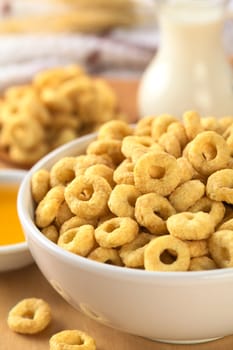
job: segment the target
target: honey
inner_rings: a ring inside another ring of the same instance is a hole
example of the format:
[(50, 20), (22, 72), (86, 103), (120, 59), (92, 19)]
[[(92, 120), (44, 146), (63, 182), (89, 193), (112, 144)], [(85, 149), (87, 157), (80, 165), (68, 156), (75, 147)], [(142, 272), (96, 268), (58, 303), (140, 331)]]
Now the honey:
[(25, 241), (24, 235), (18, 218), (17, 211), (17, 201), (18, 185), (13, 185), (5, 184), (0, 186), (0, 245), (6, 245), (13, 244)]

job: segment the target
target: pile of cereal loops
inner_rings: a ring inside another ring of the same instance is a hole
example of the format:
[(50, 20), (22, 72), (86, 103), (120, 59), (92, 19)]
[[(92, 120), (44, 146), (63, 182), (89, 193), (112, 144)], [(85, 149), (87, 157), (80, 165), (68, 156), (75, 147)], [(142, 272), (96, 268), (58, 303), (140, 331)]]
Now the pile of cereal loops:
[[(52, 318), (50, 306), (43, 299), (35, 298), (28, 298), (20, 301), (10, 310), (8, 315), (7, 322), (10, 329), (15, 332), (22, 334), (36, 334), (40, 332), (46, 328), (50, 323)], [(96, 350), (96, 345), (94, 339), (86, 333), (80, 330), (64, 330), (60, 332), (53, 335), (49, 340), (50, 350), (64, 349), (85, 350)]]
[(3, 97), (0, 101), (0, 150), (5, 153), (12, 162), (20, 165), (29, 166), (33, 164), (43, 156), (53, 149), (79, 136), (96, 130), (102, 124), (107, 121), (124, 117), (119, 114), (117, 97), (110, 87), (103, 79), (90, 77), (78, 66), (69, 66), (49, 70), (38, 73), (30, 84), (8, 88), (5, 92)]
[(100, 262), (124, 267), (145, 269), (151, 271), (184, 271), (207, 270), (219, 268), (233, 267), (233, 147), (233, 117), (218, 119), (211, 117), (201, 118), (195, 111), (186, 111), (181, 121), (170, 115), (150, 116), (140, 120), (134, 128), (123, 121), (111, 121), (103, 125), (98, 132), (97, 139), (89, 144), (85, 155), (61, 158), (49, 171), (42, 169), (33, 174), (31, 181), (32, 194), (36, 203), (35, 216), (35, 223), (44, 235), (64, 249), (75, 254)]

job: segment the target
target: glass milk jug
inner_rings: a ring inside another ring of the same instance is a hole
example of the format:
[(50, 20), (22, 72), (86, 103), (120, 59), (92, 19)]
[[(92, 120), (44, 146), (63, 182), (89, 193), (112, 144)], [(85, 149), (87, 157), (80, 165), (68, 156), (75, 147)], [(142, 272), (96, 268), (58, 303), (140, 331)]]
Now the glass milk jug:
[(224, 51), (222, 41), (222, 32), (225, 16), (226, 1), (220, 0), (162, 0), (159, 9), (159, 23), (161, 31), (161, 40), (160, 49), (143, 75), (141, 81), (138, 94), (139, 112), (141, 117), (166, 113), (170, 113), (179, 118), (185, 110), (196, 110), (203, 116), (216, 116), (233, 115), (233, 71)]

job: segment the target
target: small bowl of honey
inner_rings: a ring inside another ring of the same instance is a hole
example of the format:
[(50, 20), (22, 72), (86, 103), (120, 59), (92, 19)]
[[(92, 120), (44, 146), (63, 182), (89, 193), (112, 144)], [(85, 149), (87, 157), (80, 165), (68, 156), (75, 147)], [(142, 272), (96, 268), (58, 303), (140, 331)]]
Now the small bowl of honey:
[(17, 197), (19, 186), (21, 182), (26, 174), (26, 171), (14, 169), (1, 169), (0, 172), (0, 272), (12, 270), (21, 268), (33, 262), (26, 240), (17, 215)]

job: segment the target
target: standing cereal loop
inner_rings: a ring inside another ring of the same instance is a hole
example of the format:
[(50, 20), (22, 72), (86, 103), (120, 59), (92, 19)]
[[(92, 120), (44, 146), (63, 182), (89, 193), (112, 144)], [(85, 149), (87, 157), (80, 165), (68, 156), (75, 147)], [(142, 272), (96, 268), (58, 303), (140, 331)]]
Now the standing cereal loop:
[(196, 136), (204, 130), (202, 125), (200, 116), (197, 112), (193, 111), (188, 111), (184, 113), (183, 117), (183, 121), (186, 134), (189, 140), (193, 140)]
[(197, 135), (194, 140), (190, 144), (188, 150), (188, 158), (191, 163), (196, 170), (200, 173), (204, 175), (208, 176), (214, 172), (221, 169), (226, 168), (229, 162), (230, 158), (230, 151), (226, 143), (226, 142), (222, 136), (213, 131), (206, 131)]
[(215, 201), (212, 200), (207, 197), (202, 197), (204, 198), (199, 199), (195, 204), (188, 209), (188, 211), (195, 212), (196, 212), (202, 211), (209, 214), (210, 215), (210, 219), (212, 222), (213, 220), (216, 227), (222, 220), (223, 220), (225, 212), (225, 207), (223, 203)]
[(204, 239), (202, 240), (187, 241), (187, 240), (184, 242), (188, 245), (190, 252), (190, 257), (192, 258), (196, 257), (200, 257), (208, 254), (208, 245), (207, 240)]
[(192, 258), (190, 262), (189, 271), (195, 271), (210, 270), (217, 269), (217, 266), (213, 259), (210, 258), (206, 256), (202, 256), (200, 257), (196, 257)]
[(92, 154), (88, 155), (81, 155), (76, 158), (77, 160), (75, 168), (75, 174), (76, 176), (83, 175), (87, 169), (93, 165), (99, 164), (103, 164), (111, 168), (114, 168), (113, 163), (111, 159), (108, 155), (97, 155)]
[(204, 195), (205, 191), (205, 187), (203, 183), (201, 181), (197, 180), (191, 180), (182, 184), (173, 191), (169, 197), (169, 200), (174, 208), (175, 208), (177, 212), (187, 211), (187, 209), (191, 206)]
[(180, 169), (181, 178), (180, 180), (180, 184), (181, 184), (192, 179), (195, 173), (195, 171), (191, 164), (188, 160), (188, 159), (182, 156), (183, 157), (178, 158), (177, 161), (178, 165)]
[(177, 137), (170, 132), (167, 132), (160, 136), (160, 137), (158, 141), (158, 144), (168, 153), (177, 158), (181, 156), (182, 151), (180, 143)]
[(151, 136), (151, 127), (153, 122), (155, 118), (154, 116), (146, 116), (138, 121), (135, 127), (134, 134), (137, 136)]
[(221, 134), (221, 128), (218, 120), (214, 117), (206, 117), (201, 119), (201, 124), (204, 130), (205, 131), (209, 130), (210, 131), (214, 131), (220, 134)]
[(27, 298), (29, 299), (24, 299), (15, 305), (9, 312), (7, 322), (10, 329), (18, 333), (25, 334), (35, 334), (40, 332), (46, 328), (51, 321), (51, 311), (49, 306), (44, 300), (36, 298)]
[(58, 242), (57, 242), (59, 246), (70, 252), (74, 253), (81, 256), (87, 256), (94, 247), (95, 245), (94, 231), (94, 227), (90, 225), (84, 225), (79, 227), (70, 229), (66, 231), (59, 236)]
[(50, 350), (96, 350), (96, 345), (94, 339), (86, 333), (82, 331), (78, 330), (65, 330), (60, 332), (53, 335), (49, 340)]
[(147, 233), (140, 233), (133, 241), (127, 244), (126, 244), (120, 248), (119, 254), (125, 266), (135, 268), (144, 267), (144, 253), (145, 249), (149, 242), (156, 237)]
[(53, 221), (55, 219), (60, 206), (64, 200), (64, 186), (56, 186), (49, 190), (45, 196), (42, 200), (38, 205), (35, 212), (35, 218), (37, 226), (41, 228), (49, 226)]
[[(149, 271), (187, 271), (189, 267), (190, 261), (190, 254), (189, 249), (186, 243), (179, 239), (169, 235), (165, 235), (156, 238), (150, 242), (147, 246), (145, 250), (144, 257), (144, 261), (145, 269)], [(163, 262), (163, 254), (170, 250), (173, 251), (175, 255), (175, 259), (172, 263), (167, 263)]]
[(53, 187), (57, 185), (66, 185), (74, 179), (75, 175), (75, 170), (76, 161), (77, 161), (75, 157), (64, 157), (58, 161), (54, 164), (50, 171), (50, 182), (52, 187)]
[(214, 227), (214, 223), (210, 219), (209, 214), (202, 212), (193, 213), (189, 212), (183, 212), (174, 215), (168, 218), (167, 222), (167, 226), (168, 230), (171, 235), (184, 240), (199, 240), (206, 239), (213, 233)]
[(209, 251), (211, 256), (215, 262), (218, 266), (218, 267), (225, 268), (233, 267), (233, 231), (229, 230), (220, 230), (222, 231), (217, 231), (213, 233), (209, 239)]
[(50, 226), (43, 228), (41, 231), (49, 240), (55, 243), (57, 243), (57, 242), (59, 235), (58, 231), (55, 225), (50, 225)]
[(114, 187), (115, 183), (113, 179), (113, 169), (103, 164), (95, 164), (97, 165), (93, 165), (86, 169), (85, 173), (84, 174), (88, 176), (89, 175), (95, 175), (100, 176), (106, 179), (110, 186), (113, 187)]
[(44, 197), (49, 190), (50, 188), (50, 175), (48, 171), (44, 169), (40, 169), (32, 175), (31, 184), (31, 188), (32, 196), (36, 203), (39, 203)]
[(73, 216), (62, 224), (60, 228), (60, 234), (65, 233), (63, 232), (67, 231), (72, 228), (76, 228), (84, 225), (89, 224), (93, 226), (95, 226), (97, 221), (94, 219), (88, 219), (82, 218), (78, 216)]
[(125, 184), (134, 185), (134, 175), (133, 173), (134, 165), (132, 161), (128, 159), (126, 159), (122, 161), (115, 170), (113, 176), (115, 183), (120, 184)]
[(167, 132), (169, 125), (175, 122), (177, 122), (177, 120), (176, 118), (172, 116), (167, 114), (164, 114), (157, 117), (155, 117), (151, 126), (151, 134), (154, 141), (158, 141), (161, 135)]
[(120, 120), (112, 120), (102, 125), (98, 131), (98, 139), (110, 139), (121, 140), (125, 137), (132, 134), (133, 132), (133, 130), (127, 122)]
[(140, 158), (135, 165), (134, 171), (134, 175), (135, 185), (137, 189), (143, 193), (147, 193), (154, 192), (163, 196), (167, 196), (176, 188), (180, 181), (181, 176), (180, 173), (180, 169), (175, 158), (167, 153), (161, 152), (149, 152)]
[(135, 216), (138, 223), (142, 226), (148, 229), (150, 233), (159, 235), (164, 234), (168, 232), (167, 230), (166, 221), (169, 216), (174, 215), (176, 211), (166, 198), (162, 196), (155, 193), (149, 193), (141, 196), (137, 199), (135, 209)]
[(122, 152), (126, 158), (128, 158), (132, 159), (133, 163), (144, 154), (148, 152), (153, 143), (153, 139), (151, 137), (145, 136), (126, 136), (122, 141)]
[(102, 155), (108, 155), (112, 160), (115, 165), (119, 165), (124, 158), (123, 155), (121, 151), (121, 141), (119, 140), (100, 139), (102, 140), (97, 140), (92, 142), (87, 148), (87, 154)]
[(180, 121), (170, 123), (167, 129), (167, 132), (173, 134), (177, 138), (182, 149), (185, 147), (188, 142), (187, 134), (186, 133), (185, 129), (183, 125)]
[(210, 176), (209, 176), (206, 187), (206, 192), (208, 197), (213, 200), (218, 201), (222, 201), (231, 204), (233, 204), (233, 169), (225, 169), (217, 171)]
[(89, 259), (100, 262), (108, 264), (110, 264), (118, 266), (122, 266), (123, 264), (120, 257), (117, 249), (109, 248), (98, 247), (92, 251), (88, 256)]
[(66, 186), (65, 191), (65, 198), (68, 205), (71, 211), (76, 215), (85, 218), (95, 218), (105, 214), (107, 210), (107, 203), (109, 196), (111, 192), (111, 188), (107, 181), (103, 178), (99, 176), (94, 176), (80, 175), (75, 178), (70, 184)]
[(108, 203), (109, 208), (113, 214), (114, 213), (116, 216), (123, 217), (129, 217), (134, 218), (135, 206), (136, 201), (138, 197), (139, 197), (141, 193), (132, 185), (122, 184), (115, 186), (110, 195)]
[(57, 212), (55, 220), (55, 224), (59, 227), (65, 222), (74, 216), (75, 215), (71, 212), (69, 207), (65, 200), (64, 200), (59, 207), (57, 211)]
[(138, 234), (139, 228), (137, 222), (130, 218), (126, 217), (118, 217), (106, 221), (97, 227), (95, 231), (95, 236), (96, 240), (101, 247), (108, 248), (114, 248), (119, 247), (132, 241)]

